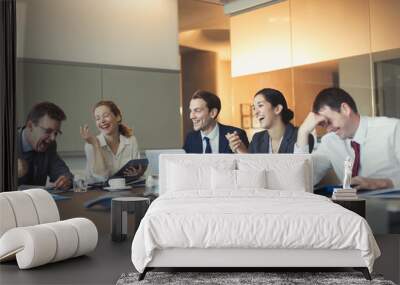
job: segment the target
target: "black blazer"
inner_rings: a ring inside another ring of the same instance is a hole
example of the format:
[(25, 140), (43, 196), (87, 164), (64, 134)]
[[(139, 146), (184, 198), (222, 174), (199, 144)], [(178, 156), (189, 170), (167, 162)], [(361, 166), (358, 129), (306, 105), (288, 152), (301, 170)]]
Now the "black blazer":
[(22, 129), (18, 129), (17, 144), (17, 154), (18, 158), (26, 161), (28, 165), (28, 171), (25, 176), (18, 178), (18, 185), (45, 185), (48, 176), (50, 177), (50, 181), (53, 182), (57, 180), (59, 176), (64, 175), (70, 179), (72, 187), (73, 176), (65, 162), (60, 158), (57, 152), (57, 146), (55, 141), (49, 145), (48, 149), (44, 152), (28, 151), (30, 152), (23, 152), (22, 147)]
[[(219, 153), (233, 153), (229, 146), (229, 143), (225, 136), (227, 133), (231, 133), (235, 131), (237, 132), (240, 138), (244, 144), (248, 147), (249, 143), (247, 136), (244, 130), (231, 126), (229, 126), (218, 123), (219, 129)], [(203, 153), (203, 145), (200, 131), (191, 131), (187, 136), (183, 148), (187, 153)]]
[[(297, 136), (298, 128), (293, 126), (292, 124), (288, 123), (285, 130), (284, 134), (278, 153), (294, 153), (294, 146), (297, 140)], [(254, 134), (251, 142), (249, 148), (249, 153), (268, 153), (269, 147), (269, 135), (267, 130), (265, 130)], [(308, 140), (309, 148), (309, 152), (311, 153), (313, 149), (314, 145), (314, 138), (310, 133)]]

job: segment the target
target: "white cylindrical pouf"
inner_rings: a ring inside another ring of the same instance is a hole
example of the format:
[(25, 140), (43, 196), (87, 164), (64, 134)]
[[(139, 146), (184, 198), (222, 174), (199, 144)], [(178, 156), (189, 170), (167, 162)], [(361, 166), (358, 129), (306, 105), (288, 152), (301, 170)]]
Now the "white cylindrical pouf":
[(29, 189), (22, 192), (28, 194), (31, 198), (33, 202), (36, 209), (37, 215), (38, 213), (39, 224), (49, 223), (59, 221), (60, 218), (57, 206), (52, 196), (46, 190), (40, 189)]
[(73, 257), (76, 257), (87, 253), (95, 249), (97, 245), (98, 238), (98, 234), (97, 229), (93, 222), (85, 218), (72, 218), (74, 219), (65, 220), (64, 222), (70, 223), (76, 230), (78, 234), (78, 248), (76, 252)]
[(12, 208), (8, 199), (4, 197), (0, 194), (0, 238), (6, 232), (10, 229), (15, 228), (16, 226), (16, 222), (14, 213)]
[(50, 262), (55, 262), (73, 257), (76, 252), (78, 248), (78, 241), (79, 243), (78, 235), (74, 227), (68, 222), (61, 221), (57, 222), (45, 224), (41, 225), (50, 229), (54, 232), (57, 242), (57, 247), (56, 254)]
[(32, 200), (28, 194), (24, 193), (24, 191), (14, 191), (12, 192), (3, 192), (2, 195), (4, 197), (9, 201), (14, 213), (16, 221), (16, 227), (22, 227), (36, 225), (39, 223), (37, 212)]
[(51, 262), (56, 253), (57, 245), (56, 237), (52, 230), (41, 225), (32, 226), (12, 229), (5, 233), (0, 240), (0, 254), (8, 253), (13, 255), (16, 251), (16, 257), (18, 265), (20, 269), (26, 269), (42, 265)]

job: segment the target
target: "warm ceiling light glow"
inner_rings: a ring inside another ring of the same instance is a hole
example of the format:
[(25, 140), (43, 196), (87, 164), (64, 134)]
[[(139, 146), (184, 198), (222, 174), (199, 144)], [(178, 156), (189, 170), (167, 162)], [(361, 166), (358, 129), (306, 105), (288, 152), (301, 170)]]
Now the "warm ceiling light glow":
[(289, 3), (286, 1), (273, 5), (231, 17), (231, 49), (232, 71), (232, 76), (239, 76), (286, 68), (291, 66), (290, 32), (289, 9)]

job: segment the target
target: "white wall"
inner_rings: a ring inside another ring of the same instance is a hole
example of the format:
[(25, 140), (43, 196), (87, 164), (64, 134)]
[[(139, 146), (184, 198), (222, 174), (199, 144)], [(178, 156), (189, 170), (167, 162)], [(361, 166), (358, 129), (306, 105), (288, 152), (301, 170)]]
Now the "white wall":
[(167, 69), (179, 70), (178, 49), (178, 17), (177, 0), (17, 0), (18, 52), (18, 57), (92, 63)]

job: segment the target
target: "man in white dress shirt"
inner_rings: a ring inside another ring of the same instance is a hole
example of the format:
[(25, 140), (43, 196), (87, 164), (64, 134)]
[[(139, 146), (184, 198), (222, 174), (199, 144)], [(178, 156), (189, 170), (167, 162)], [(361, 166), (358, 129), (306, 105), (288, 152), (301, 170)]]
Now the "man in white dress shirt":
[(354, 160), (351, 184), (357, 189), (369, 189), (400, 188), (400, 119), (381, 117), (368, 117), (360, 116), (353, 98), (345, 91), (339, 88), (328, 88), (321, 91), (314, 100), (313, 112), (309, 113), (299, 130), (294, 153), (308, 153), (308, 136), (314, 129), (318, 125), (325, 127), (329, 133), (322, 137), (321, 143), (313, 154), (314, 168), (314, 182), (318, 183), (332, 166), (339, 179), (343, 178), (344, 162), (348, 156)]

